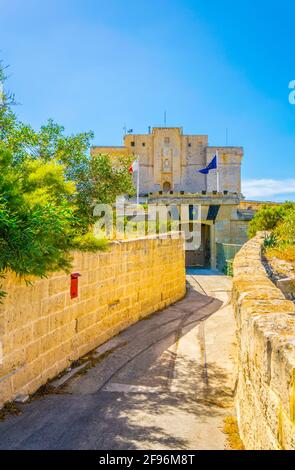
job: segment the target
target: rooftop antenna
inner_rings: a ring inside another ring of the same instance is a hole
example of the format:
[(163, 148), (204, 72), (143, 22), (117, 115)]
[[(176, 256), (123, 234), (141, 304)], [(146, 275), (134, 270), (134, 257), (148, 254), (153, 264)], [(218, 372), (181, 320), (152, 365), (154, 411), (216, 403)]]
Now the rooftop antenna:
[(167, 114), (165, 109), (164, 114), (164, 127), (166, 127), (167, 118)]
[(127, 129), (126, 124), (125, 122), (123, 127), (124, 135), (128, 134), (127, 133)]

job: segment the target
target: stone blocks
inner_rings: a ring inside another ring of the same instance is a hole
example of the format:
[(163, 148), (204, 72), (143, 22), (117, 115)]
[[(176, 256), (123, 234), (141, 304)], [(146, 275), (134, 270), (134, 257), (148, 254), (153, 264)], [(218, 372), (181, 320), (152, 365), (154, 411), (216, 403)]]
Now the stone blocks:
[(184, 248), (181, 236), (176, 239), (170, 233), (167, 239), (162, 239), (155, 236), (112, 243), (107, 252), (89, 253), (73, 252), (73, 261), (72, 272), (79, 272), (79, 297), (74, 299), (70, 299), (70, 276), (61, 272), (50, 275), (48, 279), (34, 279), (32, 286), (20, 281), (10, 272), (3, 282), (2, 289), (9, 293), (0, 308), (0, 339), (4, 358), (0, 366), (0, 405), (20, 395), (30, 394), (64, 369), (73, 361), (101, 344), (125, 328), (152, 313), (162, 309), (182, 298), (185, 293), (185, 279)]
[(236, 256), (234, 263), (234, 275), (232, 299), (237, 323), (239, 377), (236, 398), (236, 404), (240, 434), (246, 448), (250, 450), (258, 450), (295, 449), (295, 306), (293, 302), (286, 300), (283, 294), (269, 279), (261, 261), (261, 250), (264, 237), (261, 233), (247, 243)]

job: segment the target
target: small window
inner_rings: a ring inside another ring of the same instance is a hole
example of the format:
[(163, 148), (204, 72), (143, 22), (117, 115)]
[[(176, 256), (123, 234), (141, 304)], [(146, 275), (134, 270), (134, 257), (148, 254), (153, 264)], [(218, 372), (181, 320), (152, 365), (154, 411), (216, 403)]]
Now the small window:
[(131, 141), (131, 146), (134, 147), (135, 146), (135, 142), (133, 141)]
[(142, 142), (142, 146), (145, 147), (146, 143), (145, 145), (145, 142)]
[(170, 142), (170, 138), (169, 137), (165, 137), (164, 140), (164, 142), (167, 146)]
[(188, 144), (188, 147), (191, 147), (192, 145), (190, 141)]

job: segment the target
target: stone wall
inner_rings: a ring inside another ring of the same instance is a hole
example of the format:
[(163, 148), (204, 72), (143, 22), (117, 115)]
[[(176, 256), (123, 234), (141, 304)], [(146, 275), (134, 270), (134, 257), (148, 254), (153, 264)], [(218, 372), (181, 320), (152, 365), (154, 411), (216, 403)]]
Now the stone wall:
[(261, 260), (261, 248), (263, 241), (263, 234), (258, 234), (255, 238), (246, 243), (236, 257), (234, 263), (233, 302), (237, 324), (239, 374), (236, 398), (236, 403), (240, 434), (247, 449), (267, 450), (284, 449), (295, 449), (295, 307), (293, 302), (286, 300), (283, 294), (271, 281), (268, 277)]
[(0, 366), (0, 405), (20, 394), (31, 394), (47, 381), (68, 367), (70, 363), (106, 341), (130, 325), (152, 313), (161, 309), (183, 297), (185, 293), (185, 275), (183, 241), (179, 235), (177, 240), (170, 234), (166, 240), (154, 237), (113, 243), (108, 251), (94, 254), (88, 253), (74, 253), (72, 272), (79, 272), (79, 296), (75, 299), (70, 299), (70, 275), (60, 272), (53, 274), (46, 279), (35, 279), (31, 286), (21, 282), (12, 274), (8, 274), (1, 288), (9, 293), (0, 308), (0, 337), (3, 355), (3, 360)]
[[(219, 180), (219, 189), (221, 192), (225, 190), (234, 193), (241, 193), (241, 163), (243, 156), (243, 147), (210, 147), (212, 146), (206, 148), (206, 157), (207, 165), (211, 162), (214, 155), (218, 152)], [(207, 176), (207, 191), (209, 192), (217, 190), (217, 178), (216, 171), (211, 171)]]

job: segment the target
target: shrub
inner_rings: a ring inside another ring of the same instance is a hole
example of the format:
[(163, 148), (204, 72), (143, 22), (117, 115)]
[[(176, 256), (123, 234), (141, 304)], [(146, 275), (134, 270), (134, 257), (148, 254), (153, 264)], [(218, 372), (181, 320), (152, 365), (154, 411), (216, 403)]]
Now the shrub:
[(105, 238), (97, 238), (90, 232), (88, 232), (88, 233), (74, 237), (71, 241), (71, 246), (73, 249), (77, 249), (82, 251), (93, 252), (100, 251), (104, 251), (107, 249), (108, 245), (108, 240)]
[(226, 263), (223, 270), (224, 274), (226, 274), (228, 276), (233, 277), (233, 261), (235, 260), (226, 260)]
[(293, 208), (287, 213), (280, 224), (275, 228), (274, 233), (279, 245), (291, 245), (295, 244), (295, 208)]
[(284, 219), (288, 213), (293, 212), (294, 214), (295, 207), (295, 203), (289, 202), (285, 202), (287, 203), (277, 206), (265, 205), (257, 212), (252, 220), (249, 225), (248, 234), (250, 238), (254, 237), (258, 231), (270, 231), (275, 229)]
[(264, 243), (264, 247), (266, 248), (270, 248), (275, 246), (277, 242), (277, 240), (276, 236), (272, 233), (265, 238)]
[(291, 202), (286, 202), (286, 203), (276, 207), (264, 206), (256, 215), (250, 224), (249, 235), (254, 236), (258, 230), (271, 230), (271, 233), (265, 238), (264, 245), (267, 256), (274, 256), (278, 258), (295, 262), (295, 203)]

